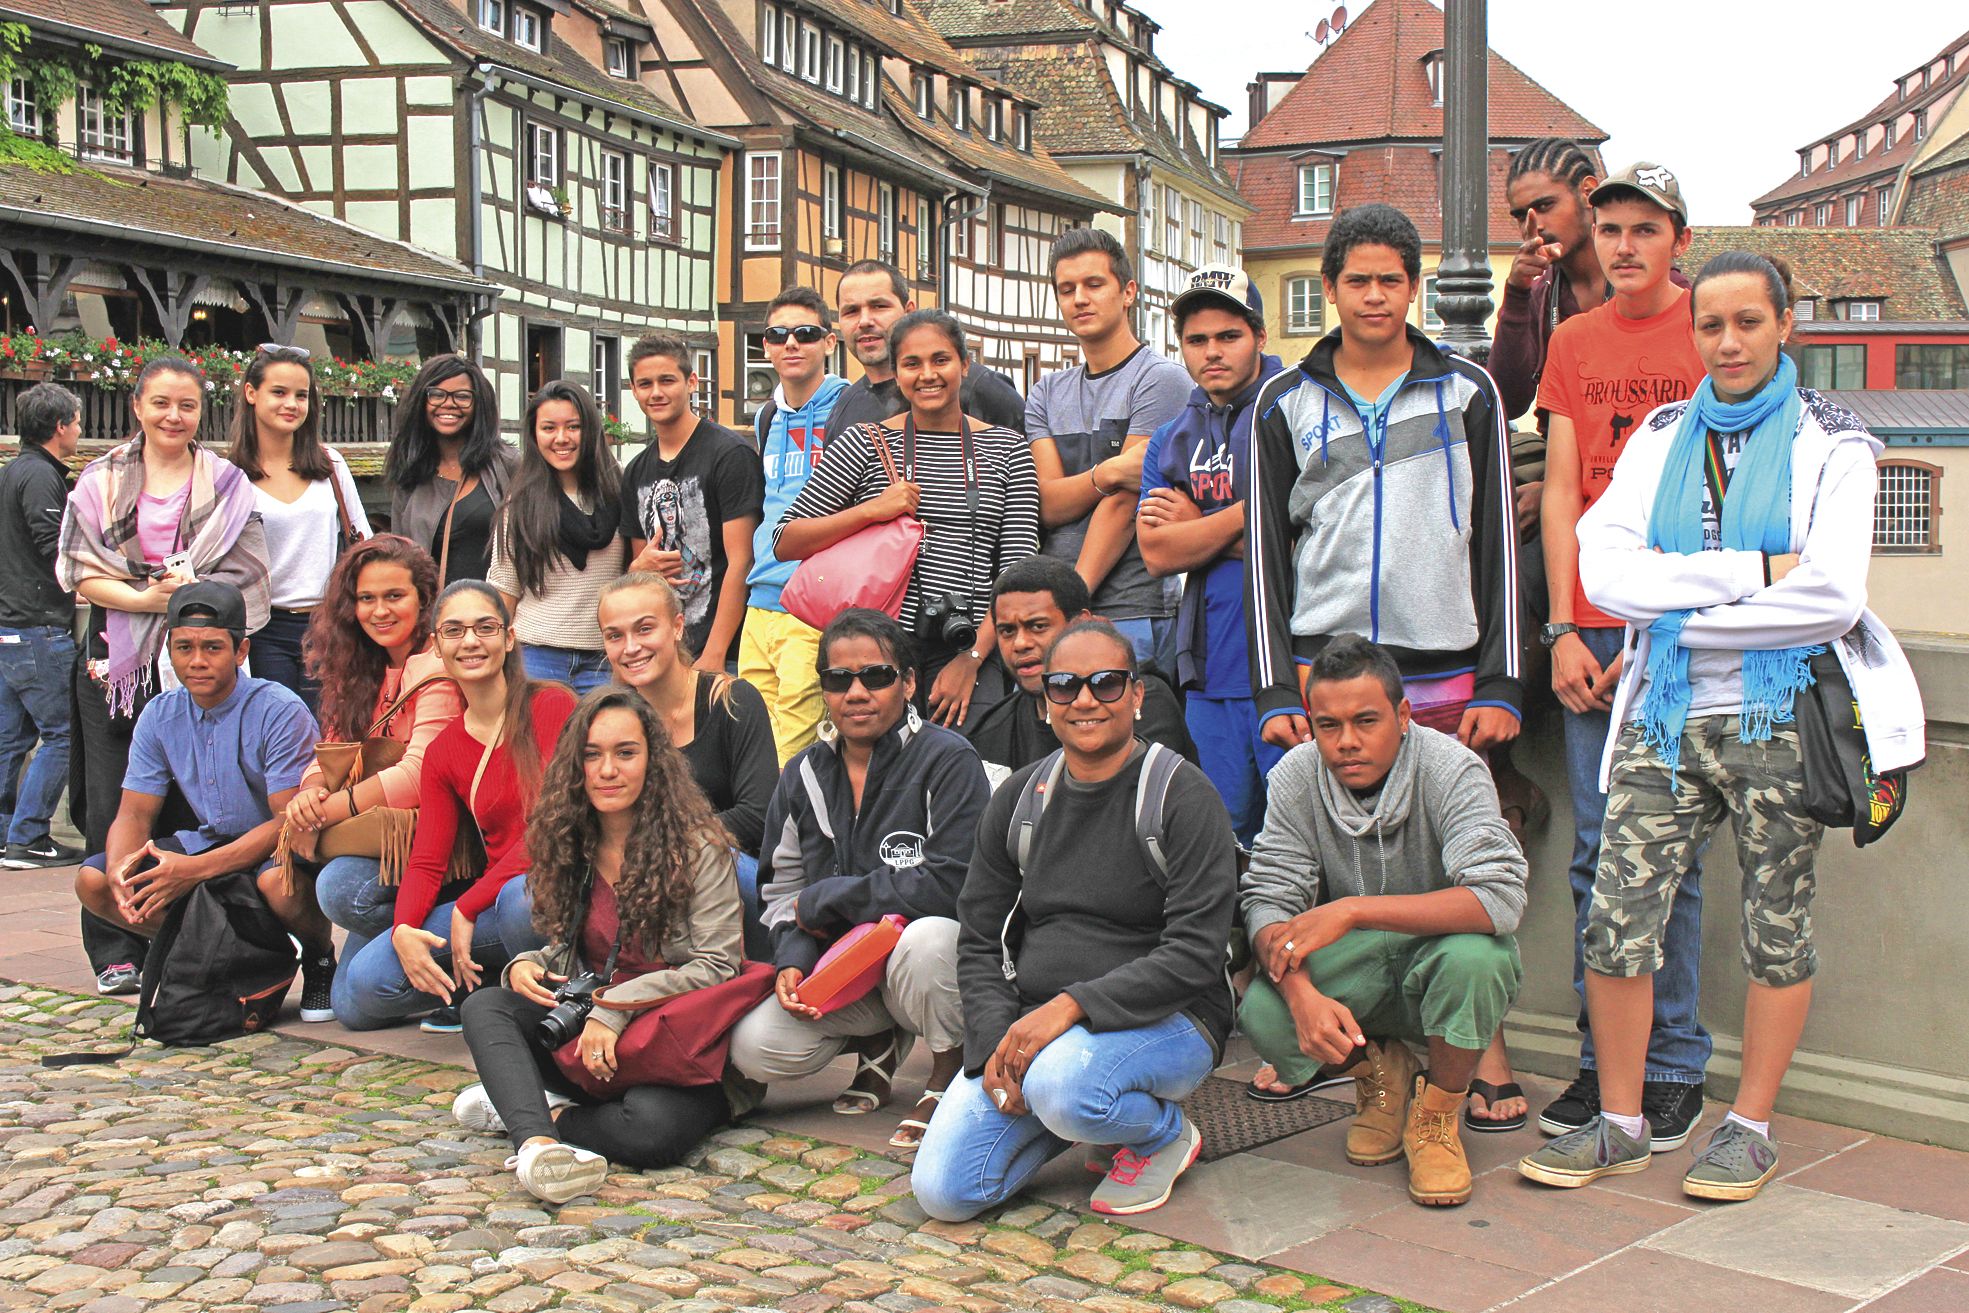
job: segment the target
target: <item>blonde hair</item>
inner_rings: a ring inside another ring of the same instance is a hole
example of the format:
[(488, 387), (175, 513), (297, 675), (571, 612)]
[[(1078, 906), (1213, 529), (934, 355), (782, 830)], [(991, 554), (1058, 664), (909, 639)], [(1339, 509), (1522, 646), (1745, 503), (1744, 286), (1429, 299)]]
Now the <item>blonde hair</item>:
[[(652, 571), (630, 571), (604, 584), (598, 595), (598, 606), (616, 594), (645, 588), (658, 594), (669, 616), (674, 619), (681, 615), (681, 605), (674, 588), (665, 577)], [(736, 680), (722, 672), (700, 672), (710, 678), (710, 699), (735, 717), (737, 713), (731, 704), (731, 689)], [(680, 660), (689, 666), (697, 654), (690, 651), (687, 643), (680, 638), (675, 647)]]

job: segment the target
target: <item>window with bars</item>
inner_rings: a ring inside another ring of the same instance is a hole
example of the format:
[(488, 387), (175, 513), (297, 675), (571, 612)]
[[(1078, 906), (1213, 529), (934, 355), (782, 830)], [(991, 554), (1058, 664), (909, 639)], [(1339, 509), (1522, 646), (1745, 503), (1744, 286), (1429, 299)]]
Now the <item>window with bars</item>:
[(650, 237), (657, 241), (674, 241), (677, 237), (675, 210), (675, 166), (667, 162), (651, 162), (649, 169)]
[(629, 160), (625, 153), (614, 151), (603, 151), (601, 157), (601, 183), (603, 227), (611, 231), (626, 232), (629, 226), (628, 197)]
[(14, 79), (9, 83), (7, 99), (7, 122), (11, 130), (19, 136), (39, 138), (42, 131), (40, 110), (32, 92), (24, 79)]
[(747, 206), (746, 247), (750, 250), (779, 250), (781, 238), (781, 205), (780, 201), (781, 159), (777, 153), (755, 153), (747, 156)]
[(1936, 466), (1914, 461), (1884, 460), (1878, 464), (1878, 487), (1875, 500), (1873, 547), (1876, 554), (1941, 554), (1938, 530), (1939, 493), (1942, 471)]
[(75, 94), (78, 151), (82, 159), (114, 163), (131, 163), (134, 159), (132, 123), (128, 110), (110, 110), (101, 91), (85, 82), (77, 86)]

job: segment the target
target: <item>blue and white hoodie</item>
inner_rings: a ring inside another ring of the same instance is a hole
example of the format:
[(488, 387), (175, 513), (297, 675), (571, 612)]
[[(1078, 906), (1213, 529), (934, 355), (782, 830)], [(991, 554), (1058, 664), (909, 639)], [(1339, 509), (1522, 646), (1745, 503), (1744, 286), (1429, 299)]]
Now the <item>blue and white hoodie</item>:
[(1247, 509), (1247, 618), (1253, 693), (1260, 718), (1304, 712), (1296, 664), (1310, 661), (1331, 639), (1357, 633), (1387, 648), (1407, 678), (1474, 673), (1473, 706), (1497, 706), (1521, 715), (1517, 533), (1505, 418), (1493, 381), (1479, 365), (1444, 352), (1411, 326), (1412, 364), (1370, 435), (1333, 366), (1339, 330), (1321, 339), (1298, 366), (1270, 379), (1255, 404)]
[(840, 394), (850, 386), (844, 378), (830, 374), (825, 376), (805, 405), (796, 409), (787, 406), (783, 385), (775, 388), (770, 426), (760, 441), (765, 490), (762, 516), (754, 538), (754, 562), (747, 578), (749, 589), (748, 606), (782, 612), (781, 589), (790, 581), (796, 562), (778, 560), (774, 552), (773, 531), (805, 485), (825, 446), (827, 421)]

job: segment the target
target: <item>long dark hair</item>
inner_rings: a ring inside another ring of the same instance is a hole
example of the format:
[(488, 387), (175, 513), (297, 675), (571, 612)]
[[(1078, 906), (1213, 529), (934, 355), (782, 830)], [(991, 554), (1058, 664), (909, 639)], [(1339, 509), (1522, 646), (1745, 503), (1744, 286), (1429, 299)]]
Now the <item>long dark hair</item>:
[(460, 463), (466, 477), (480, 474), (494, 463), (503, 440), (500, 436), (497, 393), (482, 368), (464, 356), (447, 353), (428, 358), (406, 388), (403, 400), (398, 404), (396, 423), (385, 464), (384, 479), (402, 492), (410, 492), (435, 478), (440, 456), (437, 436), (426, 420), (425, 394), (430, 387), (460, 376), (470, 378), (474, 399), (471, 421), (464, 431)]
[(239, 399), (235, 403), (231, 429), (231, 446), (226, 458), (254, 481), (266, 476), (259, 455), (259, 438), (256, 408), (245, 401), (244, 387), (262, 388), (267, 370), (275, 364), (298, 365), (308, 373), (310, 386), (306, 415), (293, 435), (290, 469), (308, 482), (332, 478), (334, 471), (328, 450), (319, 439), (319, 401), (309, 354), (296, 348), (262, 346), (244, 371)]
[(580, 494), (593, 506), (615, 503), (620, 494), (620, 468), (604, 431), (602, 413), (587, 388), (564, 379), (546, 383), (531, 399), (524, 420), (519, 473), (498, 513), (507, 551), (524, 593), (538, 593), (554, 560), (562, 556), (560, 537), (562, 493), (558, 475), (541, 453), (534, 434), (539, 412), (549, 402), (564, 402), (575, 406), (581, 426), (581, 446), (574, 473)]
[(651, 705), (633, 690), (611, 685), (589, 693), (570, 716), (548, 766), (527, 831), (527, 851), (534, 856), (527, 879), (537, 927), (556, 943), (571, 942), (588, 901), (594, 856), (601, 838), (600, 820), (586, 795), (585, 753), (592, 724), (604, 711), (626, 710), (640, 722), (649, 754), (642, 792), (635, 801), (630, 831), (615, 888), (623, 942), (646, 954), (656, 953), (669, 933), (686, 921), (694, 891), (695, 869), (702, 847), (729, 843), (691, 772)]
[(436, 565), (427, 551), (408, 538), (394, 534), (379, 534), (351, 546), (336, 564), (325, 587), (323, 598), (312, 614), (302, 645), (307, 673), (321, 684), (319, 719), (324, 730), (340, 742), (353, 741), (368, 728), (388, 667), (388, 655), (362, 628), (356, 609), (356, 590), (362, 570), (373, 563), (399, 564), (409, 572), (419, 603), (419, 617), (412, 634), (410, 650), (417, 653), (427, 645), (434, 621), (438, 584)]
[[(533, 732), (532, 703), (537, 692), (548, 684), (531, 679), (526, 672), (521, 644), (514, 640), (501, 667), (506, 682), (506, 702), (496, 743), (503, 743), (509, 751), (519, 780), (523, 811), (531, 811), (540, 791), (543, 771), (543, 751)], [(456, 580), (441, 591), (431, 613), (433, 627), (449, 599), (469, 591), (487, 599), (510, 630), (513, 619), (501, 593), (485, 580)]]

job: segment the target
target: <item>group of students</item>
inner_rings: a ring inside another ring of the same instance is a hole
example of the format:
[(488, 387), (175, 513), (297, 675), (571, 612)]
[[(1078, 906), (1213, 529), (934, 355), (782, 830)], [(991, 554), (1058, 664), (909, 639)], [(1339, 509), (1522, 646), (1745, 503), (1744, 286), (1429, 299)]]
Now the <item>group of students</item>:
[[(808, 288), (774, 298), (764, 340), (781, 382), (748, 440), (690, 412), (696, 378), (681, 342), (644, 338), (628, 363), (653, 439), (620, 471), (586, 391), (554, 382), (533, 396), (514, 458), (485, 375), (459, 356), (430, 360), (412, 385), (391, 455), (393, 533), (370, 535), (337, 458), (313, 437), (306, 356), (271, 345), (255, 355), (230, 462), (194, 444), (204, 389), (188, 362), (152, 361), (136, 384), (137, 438), (85, 469), (61, 519), (55, 578), (93, 603), (90, 658), (76, 673), (91, 783), (92, 848), (76, 886), (99, 935), (141, 941), (197, 880), (246, 870), (303, 948), (303, 1018), (463, 1029), (483, 1079), (456, 1103), (463, 1125), (510, 1137), (521, 1182), (556, 1202), (593, 1190), (614, 1163), (662, 1165), (780, 1083), (854, 1055), (839, 1113), (879, 1109), (917, 1038), (931, 1056), (925, 1090), (894, 1133), (926, 1211), (959, 1220), (1013, 1195), (1056, 1153), (1084, 1144), (1098, 1212), (1154, 1209), (1203, 1148), (1180, 1103), (1219, 1062), (1235, 1021), (1267, 1063), (1250, 1094), (1280, 1100), (1351, 1080), (1358, 1105), (1345, 1153), (1363, 1165), (1405, 1160), (1417, 1203), (1461, 1204), (1472, 1188), (1461, 1136), (1525, 1123), (1500, 1028), (1518, 988), (1528, 867), (1497, 787), (1527, 702), (1525, 618), (1543, 608), (1576, 816), (1582, 1075), (1538, 1120), (1553, 1140), (1520, 1165), (1536, 1181), (1577, 1186), (1684, 1142), (1699, 1115), (1707, 1041), (1695, 1014), (1696, 856), (1726, 811), (1736, 823), (1751, 990), (1740, 1093), (1684, 1181), (1700, 1197), (1750, 1198), (1777, 1169), (1767, 1119), (1810, 1000), (1812, 863), (1822, 830), (1804, 813), (1791, 712), (1807, 653), (1861, 620), (1877, 443), (1852, 416), (1796, 385), (1784, 272), (1737, 252), (1676, 283), (1688, 226), (1672, 173), (1642, 164), (1605, 180), (1577, 145), (1552, 140), (1521, 152), (1508, 187), (1526, 242), (1507, 284), (1494, 377), (1411, 326), (1422, 252), (1414, 224), (1389, 205), (1358, 206), (1330, 224), (1321, 268), (1339, 325), (1292, 367), (1267, 354), (1261, 298), (1237, 268), (1202, 269), (1174, 304), (1183, 365), (1149, 352), (1127, 327), (1136, 287), (1124, 251), (1097, 229), (1063, 233), (1051, 256), (1055, 291), (1085, 359), (1018, 393), (971, 359), (959, 323), (913, 304), (893, 267), (857, 264), (840, 280), (838, 316)], [(797, 560), (905, 513), (927, 529), (898, 614), (851, 608), (817, 632), (781, 604)], [(620, 1036), (650, 1004), (744, 983), (750, 962), (770, 963), (713, 1079), (627, 1081)], [(1871, 733), (1919, 758), (1920, 701), (1886, 632), (1853, 678)], [(907, 922), (869, 992), (837, 1008), (801, 999), (829, 947), (890, 915)], [(385, 738), (403, 745), (389, 768), (331, 791), (313, 745)], [(1542, 487), (1514, 475), (1507, 418), (1535, 398), (1547, 445)], [(318, 838), (373, 811), (384, 855), (310, 860)], [(560, 1057), (537, 1034), (589, 974), (600, 988)], [(852, 386), (826, 371), (838, 324), (864, 371)]]

